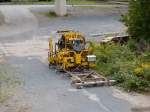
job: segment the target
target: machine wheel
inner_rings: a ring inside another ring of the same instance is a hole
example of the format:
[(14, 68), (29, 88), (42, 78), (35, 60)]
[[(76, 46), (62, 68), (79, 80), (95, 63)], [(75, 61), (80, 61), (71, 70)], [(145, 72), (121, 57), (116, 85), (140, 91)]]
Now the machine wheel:
[(53, 69), (54, 67), (54, 65), (53, 64), (49, 62), (48, 67), (49, 65), (49, 69)]
[(51, 63), (48, 64), (49, 69), (51, 69)]

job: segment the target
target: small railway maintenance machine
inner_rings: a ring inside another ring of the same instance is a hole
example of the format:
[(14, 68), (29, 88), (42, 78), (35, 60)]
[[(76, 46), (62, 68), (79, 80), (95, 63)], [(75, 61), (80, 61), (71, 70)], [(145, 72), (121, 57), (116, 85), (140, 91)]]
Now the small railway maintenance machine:
[(55, 67), (54, 68), (60, 71), (62, 71), (69, 75), (71, 77), (72, 83), (71, 83), (74, 87), (79, 88), (91, 86), (110, 85), (112, 85), (114, 81), (115, 80), (109, 80), (101, 75), (90, 69), (95, 66), (96, 58), (96, 57), (93, 53), (91, 48), (87, 46), (91, 45), (90, 44), (90, 42), (86, 42), (85, 38), (84, 37), (80, 32), (71, 31), (66, 30), (68, 31), (58, 31), (54, 33), (52, 33), (50, 38), (49, 41), (49, 50), (48, 54), (49, 68)]

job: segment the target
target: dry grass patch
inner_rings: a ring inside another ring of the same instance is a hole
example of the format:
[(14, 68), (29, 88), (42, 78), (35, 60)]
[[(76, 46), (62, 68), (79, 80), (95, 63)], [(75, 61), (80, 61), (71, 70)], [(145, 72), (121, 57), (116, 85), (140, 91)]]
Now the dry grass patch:
[(22, 81), (21, 80), (21, 76), (20, 78), (19, 74), (16, 69), (8, 64), (7, 64), (3, 62), (1, 62), (0, 65), (0, 103), (4, 102), (7, 98), (12, 95), (14, 90), (17, 86), (18, 85), (20, 85)]

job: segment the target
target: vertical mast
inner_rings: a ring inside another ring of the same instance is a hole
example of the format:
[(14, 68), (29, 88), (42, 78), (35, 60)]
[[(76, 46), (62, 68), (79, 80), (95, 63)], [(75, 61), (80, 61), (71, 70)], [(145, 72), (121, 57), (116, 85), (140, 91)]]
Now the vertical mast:
[(67, 0), (55, 0), (55, 13), (59, 16), (65, 16), (67, 14), (66, 1)]

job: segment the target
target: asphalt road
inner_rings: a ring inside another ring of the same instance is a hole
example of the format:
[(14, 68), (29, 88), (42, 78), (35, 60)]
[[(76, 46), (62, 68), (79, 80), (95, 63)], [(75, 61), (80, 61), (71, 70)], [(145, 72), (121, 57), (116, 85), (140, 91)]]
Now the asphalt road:
[[(48, 40), (50, 32), (56, 30), (60, 28), (69, 28), (81, 31), (86, 35), (93, 33), (105, 33), (123, 31), (125, 27), (118, 21), (119, 17), (118, 13), (114, 13), (110, 12), (108, 14), (103, 12), (92, 9), (95, 13), (88, 11), (90, 15), (86, 15), (87, 10), (81, 11), (82, 14), (79, 13), (78, 9), (71, 9), (68, 11), (73, 12), (73, 15), (67, 17), (53, 18), (50, 19), (36, 13), (40, 11), (44, 12), (54, 8), (51, 6), (0, 6), (0, 10), (3, 14), (5, 18), (5, 24), (0, 27), (0, 51), (3, 55), (6, 61), (12, 65), (16, 67), (22, 76), (24, 83), (17, 91), (12, 99), (12, 102), (10, 108), (4, 106), (0, 112), (64, 112), (131, 112), (131, 107), (132, 107), (130, 102), (121, 98), (116, 97), (117, 92), (111, 87), (103, 87), (89, 88), (78, 90), (70, 86), (70, 80), (63, 74), (58, 73), (53, 70), (48, 69), (47, 55), (48, 47)], [(15, 101), (15, 105), (13, 105), (13, 101)]]

